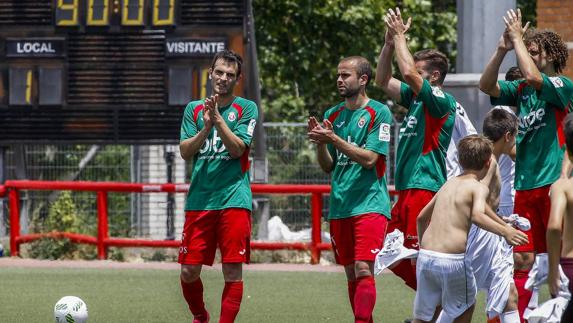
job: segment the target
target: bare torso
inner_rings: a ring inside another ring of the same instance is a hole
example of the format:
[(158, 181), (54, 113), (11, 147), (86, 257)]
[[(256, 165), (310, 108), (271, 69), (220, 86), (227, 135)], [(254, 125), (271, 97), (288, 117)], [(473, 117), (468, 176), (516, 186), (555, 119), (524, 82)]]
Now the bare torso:
[(499, 204), (500, 200), (501, 182), (501, 178), (498, 164), (496, 158), (492, 155), (490, 166), (487, 174), (480, 182), (487, 186), (489, 190), (489, 194), (486, 200), (487, 203), (494, 211), (498, 209)]
[(483, 185), (474, 178), (463, 175), (449, 179), (436, 194), (434, 207), (429, 225), (423, 235), (421, 243), (421, 248), (423, 249), (452, 254), (457, 254), (464, 253), (466, 249), (467, 238), (471, 223), (471, 216), (473, 201), (478, 190), (483, 189)]
[(567, 204), (564, 216), (563, 217), (563, 225), (562, 242), (561, 257), (565, 257), (572, 258), (573, 256), (573, 179), (569, 179), (566, 183), (564, 189), (567, 201)]

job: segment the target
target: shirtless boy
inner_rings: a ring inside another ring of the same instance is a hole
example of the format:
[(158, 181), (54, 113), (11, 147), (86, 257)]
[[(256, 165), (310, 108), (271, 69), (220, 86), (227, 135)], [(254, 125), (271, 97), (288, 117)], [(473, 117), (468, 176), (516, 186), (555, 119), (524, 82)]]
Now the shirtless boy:
[(419, 288), (416, 294), (414, 306), (414, 322), (428, 322), (433, 319), (438, 305), (451, 317), (455, 317), (454, 322), (470, 322), (475, 301), (476, 285), (470, 262), (465, 256), (468, 232), (472, 223), (484, 229), (504, 237), (509, 245), (519, 245), (527, 242), (527, 236), (514, 228), (495, 221), (485, 214), (486, 205), (489, 189), (479, 181), (486, 176), (490, 167), (493, 147), (491, 142), (482, 136), (472, 135), (461, 140), (458, 146), (460, 164), (464, 170), (462, 174), (447, 181), (420, 214), (417, 221), (421, 247), (417, 262), (416, 274)]

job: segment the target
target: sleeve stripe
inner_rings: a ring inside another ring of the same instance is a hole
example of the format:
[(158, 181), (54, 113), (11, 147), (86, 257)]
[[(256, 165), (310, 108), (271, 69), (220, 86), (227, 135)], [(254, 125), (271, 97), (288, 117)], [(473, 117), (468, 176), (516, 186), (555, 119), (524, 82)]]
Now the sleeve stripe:
[(329, 116), (328, 119), (331, 123), (335, 123), (334, 122), (340, 113), (344, 108), (344, 106), (341, 107), (336, 111)]
[(371, 130), (373, 126), (375, 121), (376, 113), (374, 109), (369, 106), (366, 106), (365, 109), (370, 115), (370, 120), (368, 128), (369, 132)]
[(236, 109), (238, 113), (238, 118), (236, 119), (240, 120), (243, 114), (243, 107), (236, 103), (233, 103), (232, 106)]
[(527, 83), (526, 82), (522, 82), (518, 85), (517, 92), (517, 93), (519, 97), (522, 93), (522, 91), (527, 85)]
[(193, 114), (193, 118), (194, 122), (197, 122), (198, 118), (198, 115), (200, 111), (204, 109), (204, 105), (201, 104), (197, 106), (194, 109)]

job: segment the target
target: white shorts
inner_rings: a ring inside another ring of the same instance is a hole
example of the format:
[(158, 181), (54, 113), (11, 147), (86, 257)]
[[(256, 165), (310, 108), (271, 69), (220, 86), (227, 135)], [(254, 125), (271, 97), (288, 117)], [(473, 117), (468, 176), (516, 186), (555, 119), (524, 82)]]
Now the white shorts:
[(444, 311), (450, 316), (455, 318), (461, 315), (474, 304), (477, 291), (474, 276), (471, 269), (471, 265), (467, 257), (463, 254), (448, 254), (421, 249), (417, 259), (416, 274), (418, 286), (414, 304), (414, 317), (421, 320), (430, 321), (433, 317), (437, 306), (441, 305)]
[(502, 237), (472, 225), (468, 237), (467, 248), (466, 252), (468, 259), (471, 259), (471, 264), (478, 289), (486, 291), (487, 295), (486, 311), (490, 318), (494, 317), (502, 313), (505, 307), (509, 296), (510, 284), (513, 283), (513, 250)]

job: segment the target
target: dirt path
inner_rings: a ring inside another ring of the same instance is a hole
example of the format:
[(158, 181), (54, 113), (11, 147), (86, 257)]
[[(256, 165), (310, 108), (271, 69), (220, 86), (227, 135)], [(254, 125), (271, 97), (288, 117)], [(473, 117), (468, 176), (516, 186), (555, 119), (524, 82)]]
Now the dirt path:
[[(0, 268), (91, 268), (96, 269), (100, 268), (111, 269), (149, 269), (172, 270), (179, 270), (179, 264), (175, 263), (161, 262), (117, 262), (106, 260), (105, 261), (61, 260), (54, 261), (48, 260), (26, 259), (11, 257), (2, 257), (0, 260)], [(244, 267), (244, 271), (272, 271), (295, 272), (299, 271), (312, 272), (343, 272), (342, 266), (328, 265), (288, 264), (276, 264), (251, 264)], [(212, 267), (203, 267), (207, 270), (221, 270), (221, 264), (216, 264)]]

